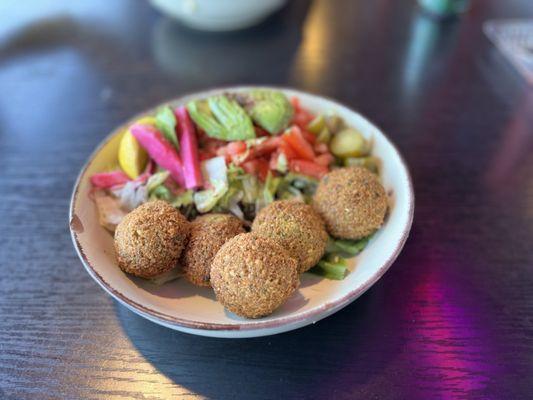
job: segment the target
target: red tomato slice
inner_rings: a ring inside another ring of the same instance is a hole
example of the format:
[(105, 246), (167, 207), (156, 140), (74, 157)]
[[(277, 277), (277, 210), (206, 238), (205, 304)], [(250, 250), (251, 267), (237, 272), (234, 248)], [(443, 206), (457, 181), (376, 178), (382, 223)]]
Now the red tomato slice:
[(236, 142), (231, 142), (224, 146), (220, 147), (216, 149), (216, 154), (220, 156), (232, 156), (237, 155), (242, 153), (247, 150), (246, 149), (247, 147), (245, 142), (243, 141), (234, 141)]
[(255, 157), (258, 157), (264, 155), (268, 155), (277, 150), (282, 140), (281, 137), (270, 137), (252, 148), (252, 152)]
[(296, 125), (302, 129), (305, 129), (310, 121), (313, 119), (306, 114), (301, 112), (299, 113), (294, 115), (292, 122), (292, 123)]
[(315, 156), (312, 146), (305, 139), (298, 127), (292, 127), (289, 132), (284, 134), (282, 137), (287, 142), (298, 157), (298, 158), (305, 159), (310, 161), (314, 160)]
[(297, 154), (285, 140), (282, 140), (279, 146), (279, 150), (285, 155), (288, 160), (292, 159), (297, 158)]
[(303, 136), (306, 140), (308, 142), (312, 145), (314, 145), (316, 142), (316, 136), (313, 134), (303, 129), (302, 128), (301, 132)]
[(310, 161), (301, 159), (294, 159), (289, 162), (289, 169), (294, 172), (300, 173), (304, 175), (311, 176), (319, 179), (328, 172), (328, 168)]
[(246, 143), (243, 141), (233, 141), (235, 142), (231, 142), (226, 146), (227, 150), (228, 155), (235, 155), (240, 154), (245, 152), (247, 148)]
[(216, 148), (215, 154), (218, 156), (228, 156), (228, 154), (227, 150), (228, 150), (226, 146), (224, 146), (217, 149)]
[(314, 146), (314, 149), (316, 153), (321, 154), (328, 153), (329, 151), (328, 145), (324, 143), (317, 142)]
[(290, 101), (294, 109), (295, 114), (299, 112), (300, 110), (300, 103), (298, 98), (294, 96), (292, 97), (291, 97)]
[(248, 173), (257, 176), (260, 180), (265, 181), (268, 174), (269, 168), (269, 162), (264, 159), (255, 159), (246, 162), (242, 164), (242, 168)]
[(334, 161), (334, 157), (329, 153), (323, 153), (315, 158), (314, 162), (319, 165), (321, 165), (327, 167)]

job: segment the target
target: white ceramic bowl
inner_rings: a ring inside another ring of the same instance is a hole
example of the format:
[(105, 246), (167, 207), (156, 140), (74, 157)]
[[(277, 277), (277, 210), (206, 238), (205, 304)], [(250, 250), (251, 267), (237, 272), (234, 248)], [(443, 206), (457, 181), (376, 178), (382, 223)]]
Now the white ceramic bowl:
[[(144, 114), (138, 115), (112, 132), (94, 152), (80, 174), (74, 188), (70, 211), (70, 224), (73, 243), (86, 269), (93, 279), (118, 301), (136, 313), (152, 321), (170, 328), (198, 335), (231, 338), (263, 336), (289, 331), (315, 322), (343, 308), (366, 291), (386, 272), (401, 250), (410, 230), (414, 209), (414, 199), (411, 181), (406, 166), (397, 150), (382, 132), (361, 115), (331, 100), (315, 95), (290, 89), (274, 88), (282, 91), (288, 96), (298, 96), (303, 107), (315, 112), (333, 111), (343, 118), (349, 126), (355, 127), (367, 138), (373, 141), (373, 153), (382, 160), (381, 179), (390, 199), (390, 212), (384, 226), (375, 234), (365, 250), (350, 263), (351, 271), (343, 281), (328, 280), (308, 273), (302, 274), (300, 289), (281, 307), (268, 317), (255, 320), (245, 320), (227, 312), (216, 300), (211, 289), (194, 287), (183, 278), (158, 287), (143, 280), (126, 275), (118, 267), (115, 261), (112, 235), (99, 225), (95, 206), (89, 197), (91, 175), (116, 165), (116, 156), (121, 132), (132, 122)], [(210, 90), (182, 97), (170, 102), (176, 106), (196, 98), (201, 98), (228, 90), (249, 90), (250, 86)]]
[(255, 25), (280, 8), (286, 3), (286, 0), (263, 0), (259, 1), (249, 0), (150, 0), (153, 6), (163, 13), (193, 28), (208, 31), (228, 31), (246, 28)]

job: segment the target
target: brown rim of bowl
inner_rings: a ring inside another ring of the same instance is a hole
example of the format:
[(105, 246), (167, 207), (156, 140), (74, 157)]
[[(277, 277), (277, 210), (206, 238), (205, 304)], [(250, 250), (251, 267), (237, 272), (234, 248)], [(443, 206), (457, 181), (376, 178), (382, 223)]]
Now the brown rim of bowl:
[[(190, 329), (213, 331), (256, 330), (292, 325), (308, 319), (315, 322), (326, 316), (324, 312), (334, 309), (340, 310), (361, 295), (383, 276), (398, 256), (406, 241), (410, 231), (414, 215), (414, 193), (412, 181), (407, 164), (395, 145), (381, 129), (366, 117), (346, 106), (328, 97), (287, 87), (255, 85), (220, 87), (191, 93), (165, 101), (143, 112), (137, 114), (111, 132), (97, 147), (92, 153), (78, 175), (72, 192), (69, 211), (69, 227), (74, 246), (85, 268), (103, 289), (124, 305), (137, 311), (141, 314), (164, 324), (171, 324)], [(329, 101), (339, 107), (344, 108), (361, 116), (379, 131), (383, 135), (398, 157), (406, 172), (408, 188), (408, 221), (391, 255), (381, 267), (364, 283), (337, 300), (329, 302), (297, 315), (278, 318), (266, 321), (252, 320), (243, 324), (226, 324), (202, 322), (178, 318), (152, 309), (132, 300), (114, 288), (99, 275), (89, 261), (78, 239), (78, 235), (71, 225), (77, 216), (74, 209), (78, 195), (80, 182), (86, 171), (92, 163), (95, 157), (108, 142), (134, 120), (155, 110), (162, 105), (181, 101), (189, 97), (198, 96), (229, 90), (244, 90), (253, 88), (259, 88), (291, 91), (299, 94), (316, 96)]]

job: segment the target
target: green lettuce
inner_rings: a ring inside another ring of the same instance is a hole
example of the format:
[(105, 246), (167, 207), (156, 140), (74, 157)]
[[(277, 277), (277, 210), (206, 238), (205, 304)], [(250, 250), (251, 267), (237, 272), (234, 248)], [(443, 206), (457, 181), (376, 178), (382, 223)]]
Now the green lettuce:
[(177, 122), (174, 114), (170, 107), (166, 106), (162, 106), (157, 112), (155, 117), (156, 121), (156, 126), (159, 131), (161, 131), (164, 136), (168, 141), (172, 143), (177, 150), (179, 150), (179, 144), (176, 133), (176, 126)]

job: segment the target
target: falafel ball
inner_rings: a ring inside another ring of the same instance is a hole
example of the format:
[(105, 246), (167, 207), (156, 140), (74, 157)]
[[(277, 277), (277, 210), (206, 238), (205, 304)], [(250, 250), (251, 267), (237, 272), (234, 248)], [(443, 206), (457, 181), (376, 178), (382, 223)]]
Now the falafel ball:
[(299, 273), (304, 272), (316, 265), (325, 252), (328, 241), (328, 236), (323, 219), (311, 206), (301, 202), (286, 200), (282, 200), (273, 202), (260, 211), (253, 222), (252, 231), (259, 235), (271, 238), (277, 241), (288, 251), (290, 255), (297, 259), (299, 263)]
[(191, 224), (191, 231), (188, 243), (183, 253), (182, 260), (182, 265), (187, 279), (192, 283), (199, 286), (210, 286), (210, 276), (211, 264), (217, 252), (226, 241), (239, 234), (245, 232), (241, 220), (229, 214), (207, 214), (197, 217)]
[(182, 214), (165, 201), (158, 200), (146, 203), (138, 207), (125, 216), (115, 230), (114, 243), (119, 267), (124, 271), (143, 278), (150, 278), (170, 270), (176, 266), (187, 241), (190, 229), (190, 224)]
[(248, 318), (259, 318), (270, 314), (289, 298), (299, 285), (298, 262), (279, 244), (275, 240), (252, 233), (245, 233), (236, 236), (224, 244), (214, 258), (211, 268), (211, 282), (218, 300), (230, 311), (240, 316)]
[(350, 168), (340, 168), (332, 171), (324, 176), (318, 186), (313, 199), (313, 205), (325, 221), (328, 232), (335, 237), (345, 239), (359, 239), (370, 235), (382, 225), (388, 206), (386, 193), (377, 176), (366, 169), (361, 167), (352, 167)]

